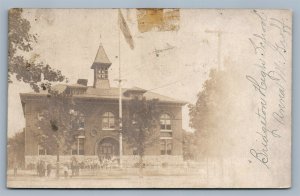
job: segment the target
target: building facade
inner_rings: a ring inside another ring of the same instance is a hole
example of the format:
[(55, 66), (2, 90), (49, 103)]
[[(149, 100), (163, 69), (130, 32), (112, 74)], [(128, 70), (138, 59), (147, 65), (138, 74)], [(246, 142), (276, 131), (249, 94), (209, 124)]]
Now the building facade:
[[(75, 141), (69, 152), (63, 154), (60, 158), (60, 162), (67, 162), (74, 156), (81, 161), (98, 161), (100, 157), (116, 157), (118, 160), (120, 153), (120, 149), (122, 149), (122, 162), (124, 166), (132, 167), (138, 161), (138, 157), (136, 153), (136, 149), (129, 144), (124, 136), (122, 140), (122, 148), (120, 148), (119, 115), (119, 88), (111, 87), (108, 75), (111, 64), (101, 44), (95, 59), (91, 67), (94, 71), (94, 79), (93, 86), (87, 86), (88, 81), (84, 79), (78, 79), (77, 84), (67, 84), (54, 86), (60, 93), (64, 93), (68, 99), (76, 104), (81, 110), (78, 126), (74, 135)], [(123, 116), (129, 114), (126, 109), (126, 105), (133, 96), (142, 96), (149, 100), (154, 99), (158, 100), (158, 104), (160, 116), (160, 123), (157, 129), (159, 136), (155, 142), (145, 150), (144, 162), (150, 165), (173, 164), (181, 164), (183, 159), (182, 144), (183, 140), (182, 125), (182, 106), (186, 103), (184, 102), (136, 87), (128, 89), (122, 89)], [(38, 123), (41, 117), (40, 115), (43, 110), (47, 110), (45, 103), (48, 95), (47, 91), (38, 93), (24, 93), (20, 94), (24, 114), (26, 122), (25, 133), (25, 165), (35, 164), (41, 158), (52, 163), (56, 161), (56, 155), (51, 152), (40, 145), (35, 133), (40, 129)]]

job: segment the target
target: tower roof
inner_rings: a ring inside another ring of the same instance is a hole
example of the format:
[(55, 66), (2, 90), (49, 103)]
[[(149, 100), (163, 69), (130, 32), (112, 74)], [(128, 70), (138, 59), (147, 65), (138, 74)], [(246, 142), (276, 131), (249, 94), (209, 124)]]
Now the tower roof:
[(109, 67), (111, 64), (110, 60), (109, 60), (105, 51), (101, 43), (97, 52), (96, 56), (91, 68), (93, 69), (97, 66), (101, 65), (105, 65)]

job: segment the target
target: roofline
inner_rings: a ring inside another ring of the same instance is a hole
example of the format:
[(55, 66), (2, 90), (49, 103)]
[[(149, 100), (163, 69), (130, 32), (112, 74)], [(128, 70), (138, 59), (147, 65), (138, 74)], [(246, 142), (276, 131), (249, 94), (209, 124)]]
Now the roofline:
[(107, 68), (111, 66), (113, 64), (111, 63), (96, 63), (94, 62), (91, 67), (91, 69), (95, 69), (96, 66), (107, 66)]
[[(118, 98), (110, 97), (104, 97), (86, 96), (75, 95), (68, 97), (70, 98), (72, 97), (78, 99), (86, 99), (101, 100), (105, 100), (118, 101)], [(46, 94), (28, 93), (20, 93), (21, 100), (26, 97), (36, 97), (34, 98), (42, 97), (46, 97), (50, 94)], [(159, 102), (159, 103), (174, 104), (183, 105), (181, 106), (188, 104), (188, 102), (180, 101), (167, 101), (161, 100), (157, 98)], [(126, 101), (126, 102), (130, 100), (131, 99), (124, 99), (121, 101)], [(150, 100), (154, 100), (152, 99), (147, 99)]]
[(67, 85), (67, 88), (88, 88), (88, 86), (71, 86)]
[[(119, 99), (120, 98), (108, 97), (109, 96), (105, 97), (100, 97), (88, 96), (84, 96), (77, 95), (73, 96), (74, 98), (83, 99), (92, 99), (107, 100), (114, 100), (118, 101)], [(188, 102), (180, 101), (167, 101), (161, 100), (158, 98), (154, 98), (152, 99), (146, 99), (149, 100), (153, 100), (157, 99), (159, 102), (160, 103), (176, 104), (184, 105), (188, 104)], [(129, 101), (132, 99), (122, 99), (122, 101)]]

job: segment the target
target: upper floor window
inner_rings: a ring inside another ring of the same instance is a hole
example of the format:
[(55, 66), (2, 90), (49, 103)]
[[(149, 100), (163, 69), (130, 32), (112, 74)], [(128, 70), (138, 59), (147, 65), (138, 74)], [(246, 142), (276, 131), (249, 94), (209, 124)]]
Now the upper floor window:
[(70, 118), (70, 124), (72, 129), (75, 130), (84, 130), (85, 126), (85, 118), (83, 114), (81, 112), (73, 110), (72, 108), (69, 112), (71, 120)]
[(113, 114), (114, 113), (109, 112), (105, 112), (102, 116), (102, 129), (114, 129), (115, 127), (115, 118)]
[(79, 125), (79, 129), (82, 130), (84, 129), (85, 125), (85, 120), (83, 115), (79, 117), (78, 121)]
[(171, 130), (171, 119), (170, 115), (166, 114), (162, 114), (160, 117), (160, 129), (163, 130)]

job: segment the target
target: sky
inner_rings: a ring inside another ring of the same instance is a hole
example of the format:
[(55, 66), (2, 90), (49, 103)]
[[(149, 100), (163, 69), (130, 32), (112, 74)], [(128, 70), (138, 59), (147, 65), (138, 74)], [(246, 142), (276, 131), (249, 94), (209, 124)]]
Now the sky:
[[(137, 23), (137, 13), (135, 9), (123, 9), (122, 12), (133, 37), (134, 49), (130, 49), (123, 36), (119, 36), (118, 11), (111, 9), (104, 10), (94, 9), (25, 9), (22, 16), (31, 22), (31, 32), (38, 35), (38, 43), (33, 45), (33, 51), (23, 54), (26, 58), (46, 63), (59, 70), (69, 79), (70, 83), (76, 83), (78, 78), (88, 79), (88, 85), (93, 85), (93, 71), (91, 67), (100, 43), (102, 44), (112, 65), (109, 70), (109, 77), (111, 86), (118, 86), (114, 79), (118, 79), (118, 68), (120, 59), (122, 77), (125, 81), (123, 87), (138, 87), (164, 95), (191, 103), (195, 103), (198, 94), (201, 90), (204, 82), (208, 77), (209, 70), (218, 67), (218, 43), (217, 34), (210, 31), (222, 31), (220, 65), (229, 55), (227, 50), (221, 49), (230, 46), (231, 40), (228, 35), (234, 33), (229, 31), (237, 27), (236, 22), (232, 22), (234, 12), (219, 10), (180, 10), (179, 31), (161, 31), (155, 30), (147, 32), (140, 32)], [(9, 87), (9, 119), (8, 123), (9, 131), (9, 136), (22, 129), (25, 125), (19, 94), (23, 92), (32, 92), (31, 88), (26, 84), (15, 81)], [(188, 106), (183, 106), (183, 130), (194, 131), (189, 125)], [(157, 56), (154, 50), (165, 50)], [(120, 55), (119, 52), (119, 42), (120, 44)], [(236, 46), (234, 50), (239, 50)], [(242, 19), (238, 22), (243, 23)]]

